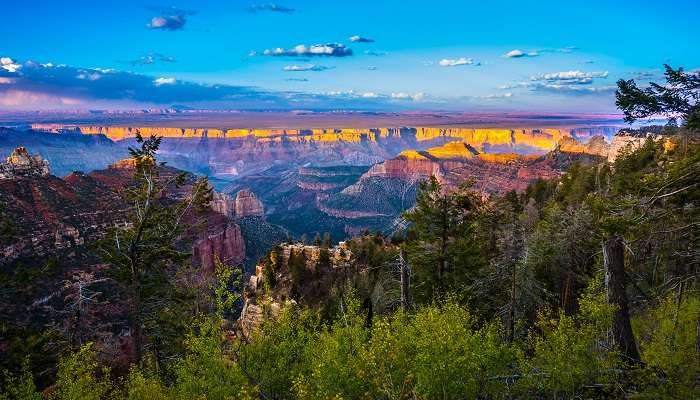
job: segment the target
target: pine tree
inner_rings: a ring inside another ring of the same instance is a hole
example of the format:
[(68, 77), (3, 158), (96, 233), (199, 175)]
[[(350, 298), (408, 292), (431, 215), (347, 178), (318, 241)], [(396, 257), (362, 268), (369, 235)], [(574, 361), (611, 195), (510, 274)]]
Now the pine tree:
[(146, 304), (153, 299), (162, 300), (168, 285), (166, 270), (170, 265), (182, 265), (190, 255), (177, 248), (176, 244), (184, 229), (183, 218), (186, 213), (204, 209), (212, 199), (212, 190), (206, 178), (199, 179), (193, 186), (191, 193), (182, 200), (175, 201), (166, 197), (169, 191), (184, 184), (187, 176), (183, 173), (166, 179), (159, 175), (164, 163), (157, 163), (156, 155), (162, 138), (154, 136), (144, 140), (137, 132), (136, 141), (141, 147), (129, 150), (135, 165), (133, 185), (125, 189), (124, 194), (125, 201), (130, 205), (129, 214), (129, 227), (125, 229), (115, 228), (108, 235), (102, 247), (104, 259), (112, 265), (115, 278), (125, 287), (129, 300), (129, 310), (136, 363), (141, 363), (143, 356), (144, 324)]

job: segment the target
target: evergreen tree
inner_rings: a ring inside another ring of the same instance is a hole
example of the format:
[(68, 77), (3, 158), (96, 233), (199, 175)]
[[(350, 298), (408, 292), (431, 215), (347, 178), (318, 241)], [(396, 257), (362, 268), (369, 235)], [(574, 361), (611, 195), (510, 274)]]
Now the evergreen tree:
[(129, 312), (136, 363), (141, 363), (143, 355), (144, 325), (147, 319), (158, 316), (158, 309), (164, 306), (162, 300), (167, 298), (170, 292), (167, 276), (167, 268), (185, 263), (189, 254), (178, 249), (177, 242), (184, 229), (183, 219), (188, 212), (199, 211), (206, 207), (212, 199), (212, 190), (206, 178), (199, 179), (193, 186), (191, 193), (183, 199), (177, 201), (167, 198), (166, 194), (171, 190), (184, 184), (186, 179), (186, 174), (179, 174), (170, 178), (161, 178), (160, 171), (164, 164), (157, 162), (156, 155), (162, 138), (152, 136), (146, 140), (137, 133), (136, 140), (141, 147), (129, 150), (135, 165), (134, 176), (134, 184), (124, 190), (125, 201), (130, 205), (129, 214), (129, 225), (127, 229), (116, 228), (109, 233), (102, 248), (105, 260), (113, 266), (115, 278), (125, 286), (129, 301)]
[(450, 291), (461, 291), (469, 281), (470, 277), (484, 260), (480, 251), (480, 244), (475, 235), (477, 224), (477, 213), (480, 202), (476, 194), (463, 187), (453, 193), (448, 193), (434, 176), (427, 181), (421, 182), (415, 208), (404, 214), (404, 218), (411, 223), (409, 235), (405, 247), (412, 270), (415, 276), (412, 280), (414, 296), (426, 301), (443, 295)]

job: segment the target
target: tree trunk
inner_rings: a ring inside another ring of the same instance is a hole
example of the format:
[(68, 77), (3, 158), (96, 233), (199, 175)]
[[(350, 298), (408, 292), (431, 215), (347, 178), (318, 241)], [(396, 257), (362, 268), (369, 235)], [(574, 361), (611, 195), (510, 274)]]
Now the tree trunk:
[(510, 302), (508, 322), (508, 337), (510, 343), (514, 340), (515, 311), (516, 301), (516, 274), (517, 262), (513, 261), (512, 260), (511, 280), (511, 285)]
[(131, 333), (134, 345), (135, 359), (137, 365), (141, 365), (142, 357), (142, 329), (140, 297), (140, 291), (138, 277), (132, 275), (131, 300)]
[(623, 240), (620, 236), (614, 235), (607, 238), (603, 245), (606, 294), (606, 299), (608, 303), (616, 307), (613, 317), (612, 328), (612, 337), (615, 344), (630, 363), (636, 364), (641, 361), (632, 329), (630, 319), (627, 295), (626, 294), (626, 280), (624, 266), (624, 253)]
[(401, 307), (403, 310), (407, 310), (409, 306), (410, 302), (410, 298), (409, 289), (410, 281), (409, 268), (406, 262), (405, 258), (405, 254), (403, 249), (401, 249), (399, 254), (400, 274), (401, 296)]

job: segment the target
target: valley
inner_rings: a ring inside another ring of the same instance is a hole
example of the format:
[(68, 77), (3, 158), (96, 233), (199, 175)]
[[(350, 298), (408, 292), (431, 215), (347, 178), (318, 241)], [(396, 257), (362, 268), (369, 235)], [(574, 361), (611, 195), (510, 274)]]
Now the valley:
[(329, 232), (334, 238), (342, 239), (367, 230), (389, 234), (402, 226), (401, 212), (412, 207), (419, 182), (433, 175), (448, 187), (455, 188), (469, 180), (474, 189), (485, 194), (503, 194), (511, 190), (520, 191), (536, 180), (556, 177), (573, 162), (607, 157), (618, 128), (614, 125), (531, 128), (440, 127), (257, 129), (186, 128), (165, 126), (122, 126), (51, 123), (34, 123), (30, 130), (8, 129), (0, 130), (0, 150), (7, 152), (20, 142), (48, 159), (56, 176), (68, 175), (75, 170), (86, 172), (105, 167), (126, 156), (137, 135), (163, 137), (158, 156), (170, 166), (198, 175), (207, 176), (216, 190), (230, 195), (246, 189), (259, 198), (269, 221), (285, 229), (296, 238)]

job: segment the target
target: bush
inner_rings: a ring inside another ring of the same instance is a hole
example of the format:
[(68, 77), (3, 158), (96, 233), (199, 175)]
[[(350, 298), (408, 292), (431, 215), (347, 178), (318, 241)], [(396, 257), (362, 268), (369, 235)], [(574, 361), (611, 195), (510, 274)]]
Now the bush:
[(62, 359), (59, 363), (56, 384), (56, 390), (50, 398), (58, 400), (100, 400), (108, 398), (114, 395), (113, 390), (113, 384), (110, 378), (110, 369), (105, 366), (101, 366), (96, 359), (96, 353), (92, 346), (92, 342), (80, 347), (80, 350)]

